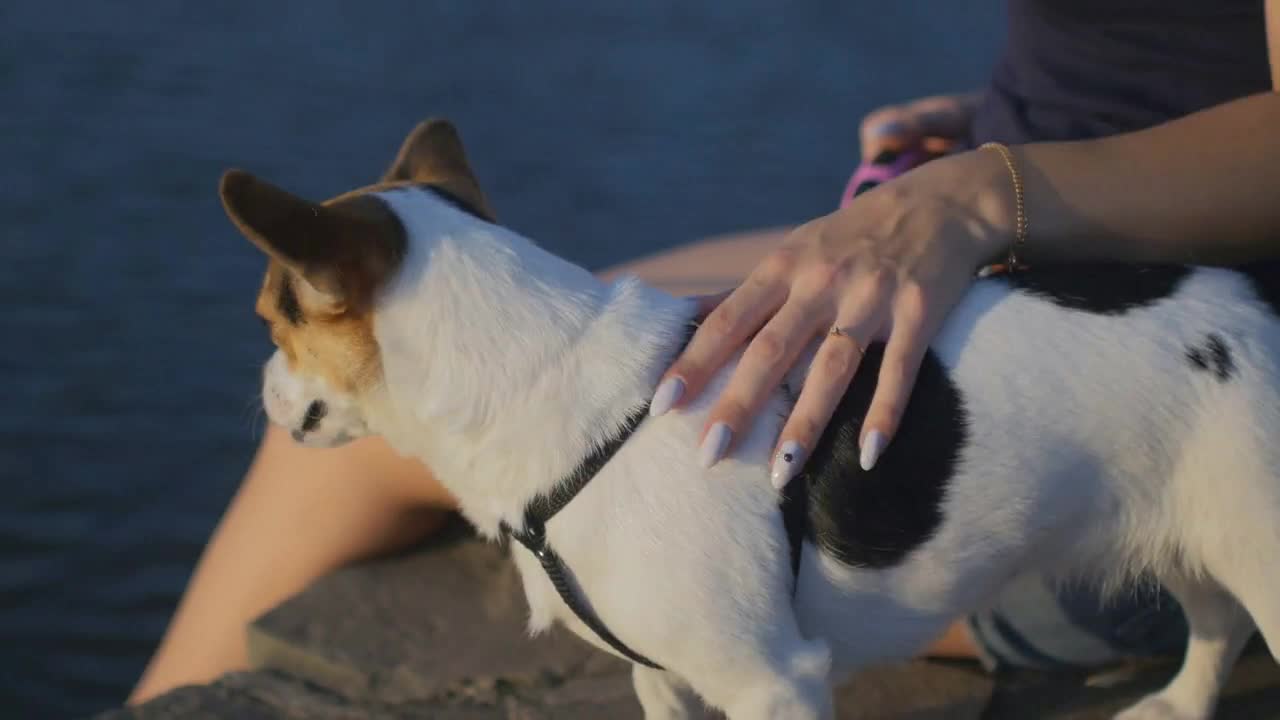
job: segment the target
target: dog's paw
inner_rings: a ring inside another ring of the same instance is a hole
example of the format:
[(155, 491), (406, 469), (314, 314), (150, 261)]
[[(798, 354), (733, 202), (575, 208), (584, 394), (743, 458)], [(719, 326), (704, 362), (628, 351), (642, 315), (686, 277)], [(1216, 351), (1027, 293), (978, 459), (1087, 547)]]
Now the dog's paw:
[(1189, 711), (1172, 703), (1161, 694), (1154, 694), (1146, 697), (1134, 705), (1116, 715), (1114, 720), (1209, 720), (1212, 715), (1212, 711), (1204, 712)]

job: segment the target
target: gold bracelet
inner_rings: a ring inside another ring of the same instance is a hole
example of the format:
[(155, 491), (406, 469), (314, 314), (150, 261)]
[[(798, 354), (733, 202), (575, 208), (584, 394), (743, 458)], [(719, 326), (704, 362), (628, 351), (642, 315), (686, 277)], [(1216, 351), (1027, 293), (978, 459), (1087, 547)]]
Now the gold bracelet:
[(1018, 270), (1026, 267), (1021, 260), (1021, 253), (1027, 241), (1028, 224), (1025, 210), (1023, 181), (1012, 153), (1006, 145), (996, 142), (986, 142), (978, 149), (993, 149), (1001, 155), (1011, 175), (1015, 196), (1016, 220), (1014, 241), (1009, 250), (1006, 270)]

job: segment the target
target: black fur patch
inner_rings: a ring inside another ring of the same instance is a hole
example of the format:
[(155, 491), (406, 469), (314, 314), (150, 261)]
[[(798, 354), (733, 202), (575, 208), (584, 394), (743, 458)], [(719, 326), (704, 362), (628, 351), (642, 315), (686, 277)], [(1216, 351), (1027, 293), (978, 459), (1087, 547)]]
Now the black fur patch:
[(1186, 357), (1194, 368), (1207, 372), (1212, 371), (1218, 380), (1224, 382), (1230, 379), (1234, 375), (1236, 368), (1230, 349), (1221, 336), (1215, 333), (1211, 333), (1207, 336), (1203, 345), (1187, 348)]
[(1095, 264), (1078, 264), (1042, 267), (998, 276), (1017, 290), (1046, 299), (1064, 308), (1101, 315), (1117, 315), (1153, 304), (1172, 295), (1181, 281), (1191, 273), (1190, 267), (1178, 265)]
[(961, 396), (932, 351), (924, 359), (897, 434), (872, 470), (863, 472), (859, 464), (858, 436), (876, 384), (884, 350), (883, 342), (870, 346), (847, 393), (842, 399), (797, 482), (809, 483), (809, 539), (845, 564), (879, 569), (894, 566), (935, 534), (943, 518), (942, 504), (960, 452), (966, 440), (967, 420)]
[(290, 276), (284, 274), (281, 284), (277, 304), (278, 309), (288, 322), (294, 326), (300, 325), (304, 321), (302, 310)]
[(1276, 317), (1280, 319), (1280, 261), (1268, 261), (1249, 264), (1235, 268), (1249, 278), (1258, 297), (1269, 306), (1271, 311)]
[[(808, 534), (809, 492), (808, 480), (802, 476), (792, 479), (784, 489), (780, 507), (789, 544), (790, 562), (793, 578), (798, 577), (803, 541)], [(788, 402), (788, 413), (793, 408), (798, 398), (798, 393), (785, 380), (781, 385), (781, 391)], [(792, 458), (787, 454), (786, 461), (791, 462)], [(786, 420), (785, 413), (781, 418), (784, 424)]]

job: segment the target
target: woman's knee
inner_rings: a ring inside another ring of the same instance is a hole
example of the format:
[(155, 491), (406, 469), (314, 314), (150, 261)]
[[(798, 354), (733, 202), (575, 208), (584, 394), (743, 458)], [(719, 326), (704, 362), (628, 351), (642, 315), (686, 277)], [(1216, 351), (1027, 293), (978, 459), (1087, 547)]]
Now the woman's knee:
[(1142, 583), (1110, 598), (1096, 587), (1084, 581), (1060, 581), (1035, 573), (1016, 579), (1003, 589), (989, 608), (968, 617), (968, 624), (984, 662), (992, 668), (1034, 668), (1043, 669), (1099, 667), (1119, 661), (1164, 656), (1178, 657), (1186, 646), (1187, 625), (1180, 607), (1173, 598), (1155, 584)]
[(772, 228), (738, 234), (709, 238), (622, 263), (604, 270), (599, 274), (607, 279), (624, 274), (635, 275), (650, 284), (676, 295), (704, 294), (730, 289), (740, 283), (763, 258), (785, 238), (790, 228)]

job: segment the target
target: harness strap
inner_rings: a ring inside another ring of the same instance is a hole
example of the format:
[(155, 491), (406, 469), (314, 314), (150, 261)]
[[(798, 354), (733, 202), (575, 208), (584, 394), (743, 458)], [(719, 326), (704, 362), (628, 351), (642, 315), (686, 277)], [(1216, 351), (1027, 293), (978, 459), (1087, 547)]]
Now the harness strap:
[(585, 605), (573, 588), (567, 569), (561, 559), (547, 543), (545, 525), (534, 519), (526, 517), (526, 526), (522, 532), (514, 532), (504, 525), (503, 529), (524, 546), (538, 559), (552, 584), (569, 609), (598, 636), (615, 650), (632, 661), (651, 668), (662, 670), (663, 668), (644, 656), (634, 651), (615, 636), (591, 609)]
[[(647, 667), (662, 670), (661, 666), (633, 650), (613, 634), (604, 623), (575, 591), (569, 570), (547, 542), (546, 526), (548, 521), (568, 504), (610, 460), (648, 415), (649, 404), (645, 403), (630, 414), (617, 434), (590, 454), (546, 496), (539, 495), (532, 499), (525, 508), (523, 530), (515, 531), (503, 521), (500, 527), (503, 534), (512, 537), (536, 557), (562, 600), (575, 615), (602, 640), (624, 657)], [(793, 583), (798, 574), (801, 545), (807, 513), (807, 478), (801, 475), (788, 484), (782, 507), (790, 548)], [(684, 345), (690, 339), (697, 326), (690, 324)]]

